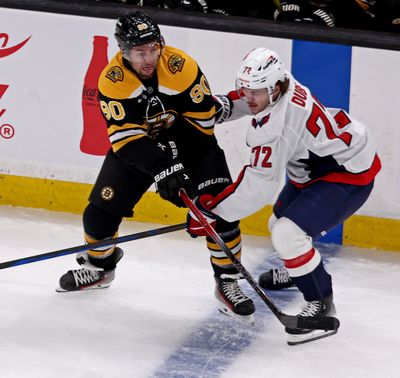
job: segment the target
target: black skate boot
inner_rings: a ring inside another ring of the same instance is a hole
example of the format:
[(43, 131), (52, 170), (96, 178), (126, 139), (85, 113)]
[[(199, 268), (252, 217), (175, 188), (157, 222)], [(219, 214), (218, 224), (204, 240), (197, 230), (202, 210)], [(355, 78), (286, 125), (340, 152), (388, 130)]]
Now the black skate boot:
[[(292, 329), (286, 327), (285, 330), (287, 334), (287, 341), (288, 345), (295, 345), (304, 343), (323, 338), (336, 334), (337, 330), (319, 330), (297, 329)], [(316, 317), (333, 316), (336, 312), (335, 307), (333, 301), (333, 296), (331, 295), (320, 300), (313, 301), (307, 302), (303, 309), (297, 316), (312, 317)]]
[(294, 282), (290, 277), (286, 268), (282, 267), (278, 268), (273, 268), (266, 272), (262, 273), (259, 277), (259, 285), (263, 288), (270, 290), (279, 290), (289, 288), (295, 286)]
[(254, 318), (253, 314), (255, 311), (253, 301), (242, 292), (237, 281), (244, 277), (240, 274), (229, 275), (227, 274), (223, 274), (220, 276), (214, 276), (216, 281), (215, 296), (218, 302), (219, 311), (224, 314), (231, 316), (235, 319), (249, 326), (254, 325)]
[(104, 268), (100, 267), (97, 269), (91, 269), (83, 268), (74, 270), (70, 270), (61, 277), (59, 281), (59, 287), (55, 290), (58, 292), (65, 292), (85, 290), (105, 288), (110, 286), (115, 277), (115, 273), (116, 265), (123, 256), (123, 252), (121, 248), (116, 247), (112, 255), (111, 255), (105, 259), (108, 266)]

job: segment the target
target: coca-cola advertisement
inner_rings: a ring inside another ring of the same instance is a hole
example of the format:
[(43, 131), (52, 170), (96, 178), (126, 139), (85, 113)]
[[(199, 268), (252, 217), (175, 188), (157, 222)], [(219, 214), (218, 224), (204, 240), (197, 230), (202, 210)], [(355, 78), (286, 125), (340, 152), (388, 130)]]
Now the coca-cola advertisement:
[[(10, 42), (10, 38), (8, 33), (0, 32), (0, 59), (5, 59), (16, 53), (30, 40), (31, 36), (27, 37), (26, 39), (21, 42), (14, 44)], [(9, 140), (13, 138), (15, 134), (15, 129), (13, 125), (8, 123), (3, 123), (5, 117), (1, 118), (4, 114), (6, 112), (6, 108), (0, 107), (0, 136), (2, 139)], [(0, 84), (0, 101), (9, 87), (9, 84)]]
[(104, 68), (108, 63), (108, 56), (107, 52), (108, 46), (108, 38), (104, 36), (99, 36), (95, 35), (93, 39), (93, 52), (84, 80), (82, 96), (83, 130), (82, 137), (80, 143), (80, 150), (86, 154), (95, 155), (105, 155), (110, 148), (110, 144), (107, 132), (106, 122), (102, 114), (98, 100), (98, 80), (101, 73)]

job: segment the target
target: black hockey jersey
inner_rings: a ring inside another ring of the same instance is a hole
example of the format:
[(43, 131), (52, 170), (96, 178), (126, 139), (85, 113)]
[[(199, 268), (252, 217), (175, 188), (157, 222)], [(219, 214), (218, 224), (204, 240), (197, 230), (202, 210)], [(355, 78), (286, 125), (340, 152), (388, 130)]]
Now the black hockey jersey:
[(114, 153), (123, 147), (142, 138), (156, 139), (161, 132), (170, 128), (176, 124), (186, 127), (195, 128), (202, 133), (208, 135), (214, 135), (214, 124), (215, 106), (208, 83), (196, 62), (192, 58), (182, 51), (166, 45), (157, 66), (156, 75), (151, 79), (142, 82), (123, 58), (121, 52), (117, 53), (103, 71), (99, 80), (99, 97), (102, 111), (107, 121), (108, 133)]

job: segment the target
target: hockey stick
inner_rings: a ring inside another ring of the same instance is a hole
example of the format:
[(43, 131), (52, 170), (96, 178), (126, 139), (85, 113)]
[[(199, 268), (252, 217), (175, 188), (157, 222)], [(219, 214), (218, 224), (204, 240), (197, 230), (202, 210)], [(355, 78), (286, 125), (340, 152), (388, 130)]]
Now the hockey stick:
[(180, 224), (144, 231), (119, 237), (112, 239), (103, 240), (95, 243), (82, 245), (64, 249), (46, 253), (4, 262), (0, 263), (0, 269), (4, 269), (17, 266), (53, 258), (76, 253), (83, 252), (90, 249), (109, 246), (126, 242), (159, 235), (184, 229), (185, 227), (185, 222)]
[(183, 189), (180, 190), (180, 195), (185, 204), (192, 212), (204, 228), (208, 234), (227, 256), (238, 270), (243, 276), (273, 313), (284, 326), (290, 328), (311, 329), (334, 330), (338, 329), (340, 324), (338, 319), (334, 317), (303, 317), (291, 315), (283, 313), (264, 292), (259, 286), (255, 280), (251, 275), (234, 255), (230, 249), (223, 241), (211, 225), (207, 221), (203, 214), (191, 200)]

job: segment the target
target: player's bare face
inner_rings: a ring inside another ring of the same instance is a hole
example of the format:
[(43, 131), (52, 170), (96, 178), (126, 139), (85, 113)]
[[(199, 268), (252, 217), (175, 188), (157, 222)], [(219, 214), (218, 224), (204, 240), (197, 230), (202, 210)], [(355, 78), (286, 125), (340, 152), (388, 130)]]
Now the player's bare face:
[(256, 114), (264, 110), (270, 103), (268, 94), (267, 89), (250, 89), (241, 87), (240, 91), (241, 97), (246, 101), (249, 108), (252, 113)]
[(141, 79), (147, 79), (151, 78), (154, 74), (156, 70), (157, 64), (161, 54), (161, 46), (159, 42), (152, 42), (147, 44), (133, 47), (129, 52), (128, 59), (132, 67)]

